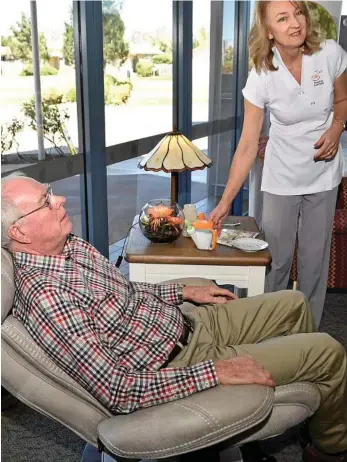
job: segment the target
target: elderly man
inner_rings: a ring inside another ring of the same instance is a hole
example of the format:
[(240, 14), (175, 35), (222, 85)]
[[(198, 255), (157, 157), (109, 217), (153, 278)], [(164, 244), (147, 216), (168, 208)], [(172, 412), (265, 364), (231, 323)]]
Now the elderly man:
[[(24, 176), (16, 175), (5, 178), (2, 186), (2, 242), (14, 255), (16, 291), (13, 313), (24, 325), (37, 343), (53, 361), (114, 413), (129, 413), (141, 408), (179, 399), (214, 386), (255, 383), (268, 386), (306, 380), (316, 383), (321, 393), (321, 406), (309, 423), (312, 441), (304, 451), (304, 460), (347, 460), (347, 410), (346, 355), (342, 346), (327, 334), (316, 333), (307, 303), (301, 292), (285, 291), (239, 300), (231, 292), (213, 285), (197, 287), (174, 284), (161, 285), (130, 282), (91, 245), (72, 234), (72, 226), (64, 208), (65, 198), (53, 194), (51, 187)], [(194, 302), (197, 306), (187, 314), (178, 309), (184, 299)], [(271, 337), (277, 337), (276, 344), (259, 343)]]

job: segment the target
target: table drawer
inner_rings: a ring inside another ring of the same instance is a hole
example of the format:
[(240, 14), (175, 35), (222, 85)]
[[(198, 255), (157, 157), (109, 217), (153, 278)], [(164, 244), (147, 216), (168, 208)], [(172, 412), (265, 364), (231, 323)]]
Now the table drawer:
[(217, 280), (218, 283), (232, 283), (240, 287), (247, 287), (249, 278), (249, 267), (241, 266), (231, 266), (199, 265), (178, 265), (144, 264), (129, 264), (129, 272), (130, 280), (135, 281), (144, 281), (154, 283), (161, 282), (167, 280), (185, 277), (201, 277), (209, 279)]

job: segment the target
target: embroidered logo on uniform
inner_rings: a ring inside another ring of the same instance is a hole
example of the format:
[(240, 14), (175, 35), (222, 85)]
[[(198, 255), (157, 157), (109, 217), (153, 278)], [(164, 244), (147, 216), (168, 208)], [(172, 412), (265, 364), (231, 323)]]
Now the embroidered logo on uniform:
[(324, 83), (324, 82), (321, 77), (319, 73), (314, 73), (311, 77), (311, 78), (314, 83), (315, 88), (316, 86), (323, 85)]

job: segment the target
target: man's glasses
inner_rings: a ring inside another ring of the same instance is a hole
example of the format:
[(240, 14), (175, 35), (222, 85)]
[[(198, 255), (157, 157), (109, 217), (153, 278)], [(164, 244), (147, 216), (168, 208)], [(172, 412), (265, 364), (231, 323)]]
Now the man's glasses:
[(43, 205), (39, 207), (28, 213), (21, 216), (14, 221), (13, 224), (20, 220), (21, 219), (30, 215), (42, 209), (48, 207), (51, 211), (53, 207), (52, 202), (52, 195), (53, 197), (52, 187), (49, 185), (47, 185), (47, 190), (45, 198), (45, 201)]

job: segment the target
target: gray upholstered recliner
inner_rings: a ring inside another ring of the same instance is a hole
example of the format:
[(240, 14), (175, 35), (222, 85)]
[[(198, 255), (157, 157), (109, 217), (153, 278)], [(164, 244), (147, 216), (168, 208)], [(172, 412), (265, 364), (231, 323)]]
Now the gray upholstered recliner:
[[(320, 397), (317, 386), (304, 382), (278, 387), (275, 391), (268, 387), (256, 385), (220, 386), (177, 401), (141, 410), (128, 415), (113, 415), (72, 379), (54, 364), (34, 342), (22, 324), (10, 314), (14, 291), (12, 256), (2, 248), (2, 306), (1, 310), (2, 334), (2, 384), (10, 393), (35, 410), (65, 425), (87, 442), (116, 457), (118, 461), (122, 459), (158, 459), (177, 456), (197, 451), (227, 440), (229, 446), (238, 446), (250, 441), (265, 439), (282, 433), (287, 429), (299, 423), (313, 414), (319, 405)], [(198, 280), (201, 285), (206, 281)]]

